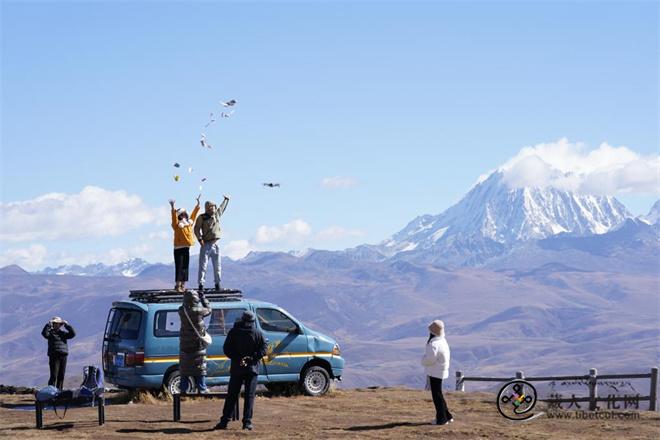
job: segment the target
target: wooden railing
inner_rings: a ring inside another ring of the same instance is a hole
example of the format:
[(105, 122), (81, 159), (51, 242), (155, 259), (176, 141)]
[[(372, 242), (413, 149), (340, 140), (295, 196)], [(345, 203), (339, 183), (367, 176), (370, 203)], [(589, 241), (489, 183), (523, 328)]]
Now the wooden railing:
[(590, 369), (588, 375), (564, 376), (537, 376), (525, 377), (522, 371), (516, 372), (515, 377), (487, 377), (465, 376), (462, 371), (456, 371), (456, 391), (465, 391), (465, 382), (469, 381), (476, 382), (499, 382), (504, 383), (512, 380), (519, 379), (531, 382), (578, 380), (584, 380), (588, 384), (589, 390), (589, 397), (584, 397), (560, 398), (540, 399), (538, 400), (554, 405), (559, 405), (563, 403), (589, 402), (589, 410), (592, 411), (598, 409), (598, 402), (605, 402), (610, 403), (624, 401), (631, 398), (624, 396), (618, 396), (598, 397), (598, 380), (625, 379), (650, 379), (650, 391), (648, 396), (635, 396), (636, 401), (649, 401), (648, 411), (656, 411), (657, 390), (658, 382), (658, 367), (652, 367), (650, 373), (632, 374), (619, 374), (597, 375), (597, 368)]

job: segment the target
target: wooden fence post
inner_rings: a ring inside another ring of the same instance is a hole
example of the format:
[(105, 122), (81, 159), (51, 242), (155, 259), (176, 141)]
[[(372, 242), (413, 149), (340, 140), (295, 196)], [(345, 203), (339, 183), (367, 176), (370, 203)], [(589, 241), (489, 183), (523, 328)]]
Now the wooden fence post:
[(597, 408), (597, 371), (596, 367), (589, 370), (589, 411), (595, 411)]
[(650, 392), (649, 397), (650, 395), (649, 406), (649, 411), (656, 411), (657, 390), (658, 380), (658, 374), (659, 370), (658, 367), (653, 367), (651, 370), (650, 388)]
[(455, 388), (457, 392), (458, 391), (464, 392), (465, 390), (465, 386), (463, 378), (464, 378), (464, 375), (462, 371), (457, 371), (455, 372), (456, 380), (456, 384)]

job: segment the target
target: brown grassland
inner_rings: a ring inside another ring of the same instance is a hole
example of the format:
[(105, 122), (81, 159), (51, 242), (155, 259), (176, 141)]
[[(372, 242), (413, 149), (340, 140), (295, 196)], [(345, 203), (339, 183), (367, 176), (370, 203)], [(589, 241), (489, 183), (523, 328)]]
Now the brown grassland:
[(172, 422), (172, 402), (142, 399), (141, 403), (107, 405), (106, 410), (106, 425), (98, 427), (95, 408), (70, 409), (64, 420), (59, 420), (50, 408), (44, 415), (44, 430), (34, 430), (34, 412), (13, 410), (9, 406), (21, 403), (31, 403), (30, 396), (0, 395), (0, 437), (24, 439), (48, 438), (53, 439), (102, 439), (185, 438), (189, 439), (257, 437), (261, 439), (309, 438), (313, 439), (336, 438), (366, 438), (389, 439), (414, 438), (487, 439), (660, 439), (660, 414), (642, 411), (639, 420), (567, 420), (549, 419), (545, 416), (526, 422), (514, 422), (504, 419), (497, 411), (493, 394), (449, 392), (445, 396), (456, 421), (446, 426), (430, 426), (434, 411), (429, 392), (402, 388), (337, 390), (322, 398), (300, 396), (286, 397), (258, 396), (253, 421), (255, 428), (252, 432), (242, 431), (240, 422), (231, 422), (228, 431), (212, 431), (218, 419), (223, 400), (187, 400), (182, 403), (182, 422)]

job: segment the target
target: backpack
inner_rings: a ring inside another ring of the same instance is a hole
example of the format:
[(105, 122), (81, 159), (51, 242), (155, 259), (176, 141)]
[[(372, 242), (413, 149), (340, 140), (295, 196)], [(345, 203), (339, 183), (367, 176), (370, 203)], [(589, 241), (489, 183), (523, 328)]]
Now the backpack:
[(36, 391), (35, 396), (36, 400), (40, 402), (45, 402), (50, 401), (57, 398), (60, 394), (60, 390), (54, 386), (50, 385), (42, 388)]
[(95, 397), (100, 396), (104, 393), (104, 383), (103, 372), (97, 366), (86, 366), (83, 370), (83, 380), (78, 395), (82, 397), (90, 397), (93, 401)]

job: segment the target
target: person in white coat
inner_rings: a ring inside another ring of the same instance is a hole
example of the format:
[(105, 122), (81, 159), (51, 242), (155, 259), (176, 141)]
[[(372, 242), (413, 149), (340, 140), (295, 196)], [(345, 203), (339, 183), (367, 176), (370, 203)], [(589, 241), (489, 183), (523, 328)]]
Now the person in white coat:
[(450, 358), (450, 350), (445, 337), (443, 320), (435, 320), (429, 326), (430, 335), (426, 345), (426, 350), (421, 362), (424, 367), (429, 382), (433, 400), (436, 411), (436, 419), (431, 423), (435, 425), (444, 425), (453, 421), (453, 417), (449, 411), (442, 392), (442, 380), (448, 378)]

